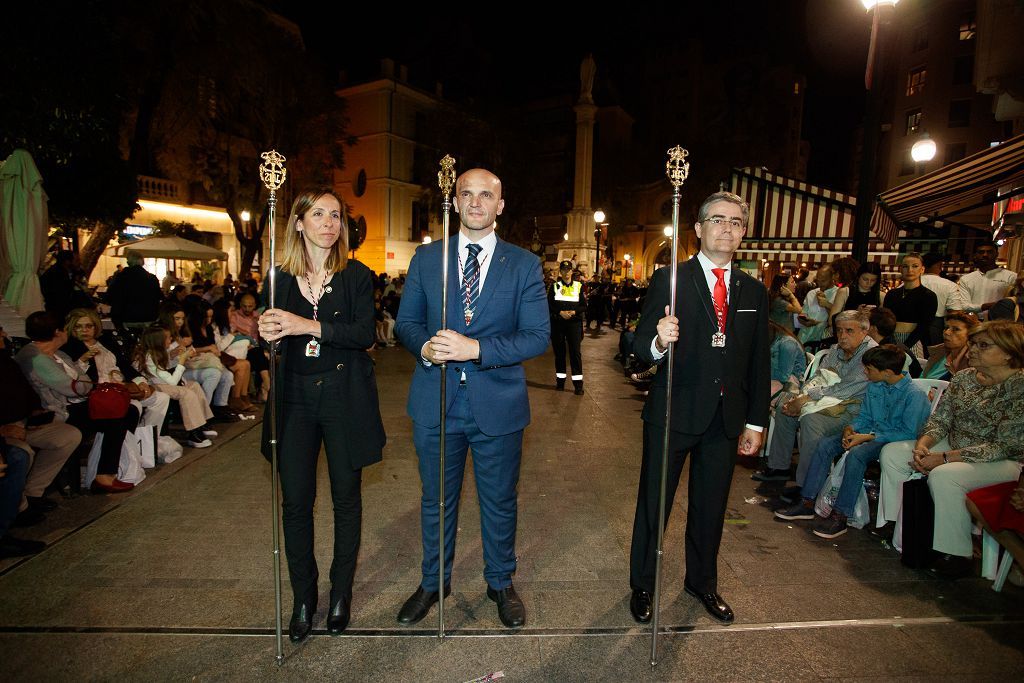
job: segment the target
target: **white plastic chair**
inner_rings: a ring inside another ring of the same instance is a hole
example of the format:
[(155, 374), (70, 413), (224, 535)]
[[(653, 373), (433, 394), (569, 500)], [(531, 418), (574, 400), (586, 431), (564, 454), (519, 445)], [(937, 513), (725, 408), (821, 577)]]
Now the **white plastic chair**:
[(930, 412), (934, 412), (944, 392), (950, 383), (946, 380), (917, 378), (912, 380), (914, 384), (924, 390), (928, 396), (931, 406)]

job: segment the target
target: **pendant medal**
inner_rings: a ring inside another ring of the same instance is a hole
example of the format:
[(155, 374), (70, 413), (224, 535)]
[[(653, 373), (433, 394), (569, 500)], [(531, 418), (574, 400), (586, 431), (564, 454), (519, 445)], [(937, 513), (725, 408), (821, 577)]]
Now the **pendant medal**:
[(319, 341), (315, 339), (311, 339), (307, 344), (305, 348), (305, 356), (307, 357), (316, 358), (320, 357), (320, 348), (321, 346)]
[(722, 332), (717, 332), (712, 335), (711, 342), (711, 346), (715, 348), (724, 348), (726, 344), (726, 335)]

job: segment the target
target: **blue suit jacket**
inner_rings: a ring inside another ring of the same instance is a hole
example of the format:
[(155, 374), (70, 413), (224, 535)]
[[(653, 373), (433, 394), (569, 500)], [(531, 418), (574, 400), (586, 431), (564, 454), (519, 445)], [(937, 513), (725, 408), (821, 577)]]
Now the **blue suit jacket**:
[[(463, 310), (458, 261), (458, 236), (450, 236), (447, 328), (479, 341), (481, 362), (448, 362), (446, 396), (450, 410), (462, 373), (466, 374), (466, 389), (472, 414), (482, 432), (495, 437), (524, 429), (531, 419), (522, 362), (545, 352), (550, 336), (550, 328), (546, 296), (539, 259), (527, 251), (498, 239), (471, 325), (466, 326)], [(440, 365), (425, 365), (420, 355), (422, 347), (441, 327), (441, 293), (443, 243), (439, 240), (418, 248), (410, 264), (394, 333), (417, 360), (406, 411), (416, 424), (433, 429), (440, 424)]]

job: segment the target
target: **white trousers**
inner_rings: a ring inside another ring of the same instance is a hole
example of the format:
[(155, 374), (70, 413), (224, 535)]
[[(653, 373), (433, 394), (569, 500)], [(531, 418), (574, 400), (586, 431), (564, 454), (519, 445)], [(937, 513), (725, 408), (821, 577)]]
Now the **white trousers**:
[[(1022, 463), (1008, 460), (977, 463), (956, 462), (940, 465), (929, 473), (928, 482), (935, 509), (933, 548), (937, 552), (966, 557), (973, 555), (971, 536), (973, 521), (965, 505), (966, 493), (977, 488), (1018, 479)], [(881, 451), (880, 460), (882, 473), (877, 522), (879, 526), (898, 519), (902, 503), (902, 484), (916, 472), (908, 463), (913, 460), (912, 451), (916, 440), (888, 443)], [(951, 448), (944, 439), (929, 450), (940, 452)]]

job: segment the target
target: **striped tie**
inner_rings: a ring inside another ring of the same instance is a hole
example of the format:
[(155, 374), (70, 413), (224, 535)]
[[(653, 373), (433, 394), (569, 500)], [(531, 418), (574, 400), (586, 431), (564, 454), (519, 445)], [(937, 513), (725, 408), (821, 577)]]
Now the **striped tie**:
[(468, 326), (472, 320), (479, 295), (480, 285), (480, 265), (477, 257), (482, 248), (479, 244), (467, 244), (469, 256), (463, 267), (463, 297), (465, 321)]

